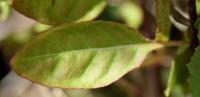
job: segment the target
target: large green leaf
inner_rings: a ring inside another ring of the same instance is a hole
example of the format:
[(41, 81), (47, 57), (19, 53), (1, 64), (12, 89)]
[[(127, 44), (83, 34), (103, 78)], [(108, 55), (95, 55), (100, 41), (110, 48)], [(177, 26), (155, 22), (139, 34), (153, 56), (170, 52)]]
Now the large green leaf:
[(13, 5), (14, 8), (18, 11), (25, 15), (38, 21), (47, 24), (59, 24), (67, 22), (76, 22), (87, 21), (95, 18), (103, 9), (106, 3), (105, 4), (105, 0), (14, 0)]
[(99, 21), (94, 22), (88, 22), (69, 24), (54, 28), (45, 32), (41, 34), (26, 46), (13, 58), (11, 63), (14, 70), (20, 75), (33, 81), (49, 86), (53, 87), (68, 88), (93, 88), (102, 87), (108, 85), (117, 80), (131, 70), (139, 66), (142, 62), (147, 54), (151, 51), (158, 48), (162, 47), (162, 45), (155, 43), (151, 43), (145, 40), (140, 34), (133, 30), (123, 25), (111, 22)]

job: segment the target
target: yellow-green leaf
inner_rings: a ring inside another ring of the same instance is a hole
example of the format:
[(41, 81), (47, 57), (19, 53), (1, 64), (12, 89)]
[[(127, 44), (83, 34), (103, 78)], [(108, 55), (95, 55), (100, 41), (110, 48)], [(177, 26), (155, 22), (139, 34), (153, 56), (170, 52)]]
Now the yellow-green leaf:
[(13, 7), (18, 11), (26, 16), (27, 16), (36, 20), (42, 23), (49, 24), (60, 24), (68, 22), (79, 22), (91, 20), (95, 18), (103, 9), (106, 4), (105, 0), (14, 0), (13, 3)]
[(106, 86), (117, 80), (131, 70), (139, 66), (142, 62), (147, 54), (153, 50), (162, 47), (162, 45), (157, 43), (151, 43), (147, 41), (136, 31), (121, 24), (111, 22), (101, 21), (94, 21), (96, 22), (91, 22), (75, 23), (64, 25), (51, 29), (46, 32), (42, 33), (28, 44), (19, 52), (15, 56), (11, 61), (12, 67), (18, 74), (26, 78), (38, 83), (49, 86), (53, 87), (68, 88), (96, 88)]

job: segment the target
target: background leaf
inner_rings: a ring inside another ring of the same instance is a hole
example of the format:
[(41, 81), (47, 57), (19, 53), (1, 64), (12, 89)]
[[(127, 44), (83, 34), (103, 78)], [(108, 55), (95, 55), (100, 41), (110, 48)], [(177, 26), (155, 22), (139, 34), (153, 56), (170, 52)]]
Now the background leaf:
[(47, 24), (59, 24), (69, 22), (76, 22), (87, 21), (95, 18), (103, 9), (106, 3), (105, 4), (105, 0), (49, 0), (51, 1), (47, 0), (14, 0), (13, 3), (13, 7), (18, 11), (23, 14), (40, 22)]
[(131, 2), (130, 0), (126, 0), (121, 4), (120, 4), (119, 8), (119, 12), (124, 21), (128, 24), (127, 25), (136, 29), (138, 29), (141, 25), (143, 21), (143, 17), (144, 17), (142, 8), (135, 2)]
[(172, 64), (169, 77), (167, 87), (165, 91), (165, 96), (168, 97), (169, 97), (170, 93), (174, 91), (175, 90), (174, 88), (178, 85), (183, 85), (181, 86), (188, 84), (187, 82), (188, 76), (189, 78), (189, 73), (187, 69), (186, 64), (191, 60), (189, 60), (192, 55), (191, 56), (192, 52), (189, 46), (190, 45), (185, 44), (183, 45), (182, 45), (178, 48), (176, 56), (173, 62), (172, 63)]
[(156, 15), (157, 27), (157, 31), (156, 36), (157, 40), (166, 41), (170, 40), (169, 39), (169, 35), (171, 27), (171, 23), (169, 18), (170, 12), (169, 4), (169, 0), (156, 0)]
[(150, 43), (143, 38), (140, 34), (133, 30), (123, 25), (111, 22), (99, 21), (94, 22), (89, 22), (70, 24), (54, 28), (45, 32), (41, 34), (21, 50), (13, 59), (11, 63), (14, 70), (19, 74), (24, 77), (36, 82), (49, 86), (53, 87), (68, 88), (93, 88), (102, 87), (108, 85), (117, 80), (129, 71), (139, 66), (142, 62), (147, 54), (151, 51), (158, 48), (163, 47), (157, 43)]

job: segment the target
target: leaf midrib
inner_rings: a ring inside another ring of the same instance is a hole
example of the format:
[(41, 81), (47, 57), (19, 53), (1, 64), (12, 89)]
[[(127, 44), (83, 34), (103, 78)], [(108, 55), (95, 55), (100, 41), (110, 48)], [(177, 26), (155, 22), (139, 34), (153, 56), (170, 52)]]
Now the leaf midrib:
[(141, 46), (147, 44), (151, 44), (149, 43), (141, 43), (143, 44), (139, 43), (138, 44), (134, 44), (121, 46), (106, 47), (102, 48), (93, 48), (81, 49), (68, 51), (64, 51), (57, 53), (48, 54), (44, 55), (36, 56), (28, 58), (25, 58), (17, 62), (21, 62), (30, 60), (43, 57), (51, 57), (62, 54), (63, 53), (69, 53), (82, 51), (86, 51), (101, 50), (116, 49), (117, 48), (118, 49), (123, 48), (136, 47)]

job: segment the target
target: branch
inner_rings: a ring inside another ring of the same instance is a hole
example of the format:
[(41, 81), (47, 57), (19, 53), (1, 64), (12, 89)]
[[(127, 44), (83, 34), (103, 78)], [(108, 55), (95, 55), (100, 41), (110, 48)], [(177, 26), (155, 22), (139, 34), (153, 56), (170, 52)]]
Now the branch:
[(198, 31), (194, 28), (194, 25), (197, 19), (196, 6), (196, 0), (189, 0), (188, 5), (189, 11), (190, 23), (189, 30), (191, 37), (191, 47), (192, 49), (196, 48), (199, 44), (199, 42), (197, 36)]

